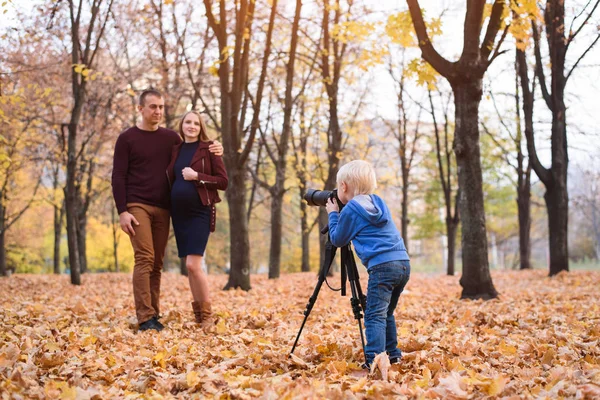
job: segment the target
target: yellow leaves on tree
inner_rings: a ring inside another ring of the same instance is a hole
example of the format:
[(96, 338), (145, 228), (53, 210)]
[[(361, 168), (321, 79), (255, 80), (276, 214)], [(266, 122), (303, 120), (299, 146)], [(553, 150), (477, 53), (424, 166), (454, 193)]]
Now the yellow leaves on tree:
[[(418, 47), (418, 43), (411, 16), (409, 11), (407, 10), (389, 16), (385, 29), (392, 42), (400, 45), (405, 48), (414, 47)], [(442, 31), (442, 22), (440, 18), (435, 18), (425, 23), (429, 37), (432, 41), (437, 36), (441, 35)]]
[(84, 80), (89, 81), (87, 80), (93, 81), (97, 79), (101, 72), (97, 72), (90, 69), (84, 64), (73, 64), (73, 68), (75, 73), (79, 74), (82, 76)]
[(375, 25), (374, 23), (363, 22), (359, 21), (344, 21), (333, 26), (331, 34), (333, 39), (342, 43), (346, 43), (351, 41), (356, 42), (364, 41), (374, 31)]
[(541, 18), (541, 13), (535, 0), (522, 0), (518, 1), (510, 1), (510, 10), (512, 17), (510, 22), (509, 31), (514, 38), (515, 38), (517, 47), (521, 50), (525, 50), (529, 45), (531, 40), (531, 26), (532, 22), (538, 22)]
[(414, 59), (409, 62), (407, 68), (408, 76), (412, 77), (416, 79), (418, 85), (422, 86), (426, 86), (430, 90), (434, 90), (436, 87), (436, 83), (439, 77), (439, 75), (435, 69), (427, 62), (420, 58), (418, 59)]
[[(397, 44), (405, 49), (410, 48), (418, 48), (419, 45), (414, 28), (410, 12), (407, 10), (389, 16), (385, 29), (387, 34), (393, 43)], [(418, 85), (425, 86), (430, 90), (434, 90), (439, 74), (425, 61), (419, 57), (408, 61), (406, 71), (408, 76), (412, 78), (416, 78)], [(442, 31), (442, 22), (440, 18), (435, 18), (425, 22), (429, 38), (433, 41), (435, 37), (441, 35)]]

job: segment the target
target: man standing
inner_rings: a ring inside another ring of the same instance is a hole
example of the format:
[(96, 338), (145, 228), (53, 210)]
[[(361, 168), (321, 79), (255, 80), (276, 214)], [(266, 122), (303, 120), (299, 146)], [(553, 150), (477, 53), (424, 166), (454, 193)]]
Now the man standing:
[[(141, 122), (121, 133), (118, 138), (115, 146), (112, 177), (112, 188), (122, 230), (129, 235), (134, 251), (133, 289), (137, 319), (141, 331), (151, 329), (159, 331), (165, 327), (158, 321), (161, 273), (169, 232), (170, 215), (169, 211), (170, 195), (166, 170), (169, 164), (173, 146), (181, 142), (179, 135), (173, 131), (159, 126), (164, 112), (164, 100), (161, 93), (155, 90), (146, 90), (140, 94), (137, 108), (141, 116)], [(208, 150), (218, 155), (223, 155), (223, 149), (220, 143), (216, 142)]]

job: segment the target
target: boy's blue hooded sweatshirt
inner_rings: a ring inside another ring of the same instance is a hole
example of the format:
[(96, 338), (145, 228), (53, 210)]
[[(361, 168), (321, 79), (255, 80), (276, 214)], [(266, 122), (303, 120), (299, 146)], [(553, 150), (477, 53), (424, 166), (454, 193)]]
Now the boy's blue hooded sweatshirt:
[(358, 195), (347, 203), (340, 213), (336, 212), (329, 213), (329, 233), (332, 244), (337, 247), (346, 246), (351, 240), (358, 257), (368, 270), (372, 267), (386, 262), (395, 261), (410, 260), (402, 238), (391, 217), (390, 212), (384, 201), (377, 195)]

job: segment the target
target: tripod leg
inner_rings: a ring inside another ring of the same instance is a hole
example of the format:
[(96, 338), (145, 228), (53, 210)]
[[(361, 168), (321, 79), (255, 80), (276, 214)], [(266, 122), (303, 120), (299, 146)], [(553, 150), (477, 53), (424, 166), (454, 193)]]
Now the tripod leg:
[(307, 304), (306, 308), (304, 312), (304, 318), (290, 353), (291, 354), (293, 353), (296, 347), (308, 317), (317, 299), (320, 289), (326, 278), (328, 272), (334, 259), (337, 248), (332, 245), (328, 238), (326, 245), (325, 254), (324, 260), (319, 273), (319, 278), (316, 286)]
[(358, 323), (364, 357), (366, 362), (365, 340), (361, 320), (363, 317), (362, 311), (366, 310), (366, 298), (363, 294), (361, 289), (359, 276), (354, 256), (348, 244), (341, 249), (342, 267), (346, 269), (352, 294), (351, 303), (354, 316)]

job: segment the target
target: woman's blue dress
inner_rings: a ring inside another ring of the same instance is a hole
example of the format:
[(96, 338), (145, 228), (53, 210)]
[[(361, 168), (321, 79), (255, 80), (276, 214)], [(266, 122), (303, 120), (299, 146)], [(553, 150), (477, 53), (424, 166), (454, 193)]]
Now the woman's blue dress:
[(191, 254), (203, 256), (210, 232), (210, 227), (211, 207), (202, 204), (197, 191), (196, 181), (187, 181), (183, 179), (182, 171), (185, 167), (189, 167), (193, 156), (198, 148), (199, 141), (189, 143), (183, 143), (177, 159), (174, 165), (174, 172), (175, 178), (171, 190), (171, 213), (173, 225), (178, 251), (179, 257), (184, 257)]

